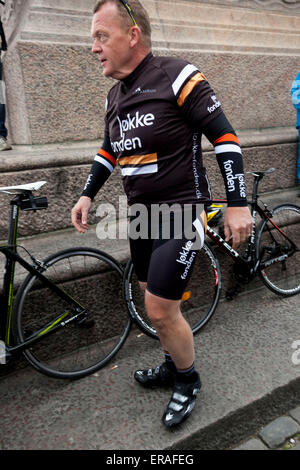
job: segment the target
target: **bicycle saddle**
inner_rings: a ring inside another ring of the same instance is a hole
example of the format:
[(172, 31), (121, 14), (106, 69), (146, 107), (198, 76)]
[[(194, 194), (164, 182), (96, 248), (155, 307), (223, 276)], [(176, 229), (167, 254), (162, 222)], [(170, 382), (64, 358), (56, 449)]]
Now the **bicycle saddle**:
[[(40, 182), (35, 182), (27, 184), (20, 185), (14, 186), (0, 187), (0, 192), (2, 192), (10, 194), (22, 193), (26, 193), (29, 191), (36, 191), (40, 189), (45, 183), (46, 185), (46, 181), (38, 181)], [(12, 193), (10, 192), (13, 191)]]
[(272, 173), (277, 170), (274, 168), (270, 168), (264, 171), (256, 171), (250, 172), (252, 171), (246, 172), (248, 173), (261, 178), (262, 177), (265, 175)]

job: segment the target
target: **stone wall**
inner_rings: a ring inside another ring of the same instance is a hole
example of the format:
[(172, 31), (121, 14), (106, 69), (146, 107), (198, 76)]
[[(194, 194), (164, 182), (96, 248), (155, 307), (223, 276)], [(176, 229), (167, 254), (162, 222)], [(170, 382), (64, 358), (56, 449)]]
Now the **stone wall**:
[[(195, 63), (207, 76), (216, 92), (223, 102), (224, 108), (237, 129), (243, 129), (294, 126), (295, 117), (289, 94), (292, 81), (299, 70), (300, 38), (300, 13), (299, 2), (285, 1), (217, 1), (213, 2), (193, 1), (144, 0), (144, 4), (150, 14), (152, 23), (154, 52), (158, 54), (180, 55)], [(13, 39), (5, 60), (5, 71), (9, 116), (10, 134), (14, 144), (41, 144), (55, 142), (94, 140), (103, 136), (103, 113), (105, 97), (113, 81), (103, 78), (98, 63), (91, 53), (90, 28), (91, 11), (95, 0), (78, 1), (62, 0), (29, 0), (23, 10), (16, 11), (15, 21), (18, 25), (18, 35)], [(285, 9), (285, 13), (266, 10), (262, 12), (261, 7)], [(18, 21), (24, 12), (25, 19)]]
[[(46, 178), (49, 182), (49, 195), (53, 203), (53, 210), (48, 212), (46, 223), (32, 221), (30, 228), (31, 233), (70, 226), (70, 208), (77, 198), (88, 173), (93, 156), (103, 136), (103, 121), (105, 97), (114, 80), (104, 79), (98, 62), (91, 52), (90, 25), (94, 0), (7, 0), (4, 21), (9, 40), (9, 50), (4, 59), (10, 137), (18, 153), (3, 156), (0, 163), (0, 185)], [(242, 143), (246, 170), (261, 169), (276, 165), (279, 169), (263, 186), (264, 191), (296, 186), (297, 133), (295, 129), (296, 116), (290, 97), (291, 84), (299, 70), (300, 42), (300, 2), (291, 0), (215, 0), (208, 2), (200, 0), (142, 0), (151, 18), (153, 37), (154, 54), (181, 56), (196, 64), (207, 77), (222, 103), (225, 112), (238, 134)], [(205, 163), (210, 172), (212, 185), (216, 196), (221, 196), (223, 186), (211, 147), (204, 141)], [(107, 183), (100, 197), (115, 202), (122, 190), (117, 172)], [(0, 200), (0, 209), (5, 211)]]

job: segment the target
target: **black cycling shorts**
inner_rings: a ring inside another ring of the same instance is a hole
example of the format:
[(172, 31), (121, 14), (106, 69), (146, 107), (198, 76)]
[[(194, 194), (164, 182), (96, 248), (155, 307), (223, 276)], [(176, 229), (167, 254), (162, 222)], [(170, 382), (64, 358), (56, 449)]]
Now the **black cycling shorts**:
[(206, 213), (202, 205), (190, 207), (179, 213), (170, 212), (161, 213), (159, 217), (155, 216), (148, 211), (147, 219), (140, 219), (139, 215), (130, 217), (129, 240), (132, 260), (138, 280), (147, 283), (147, 290), (151, 293), (160, 297), (172, 300), (180, 300), (185, 290), (191, 275), (198, 251), (202, 248), (206, 229)]

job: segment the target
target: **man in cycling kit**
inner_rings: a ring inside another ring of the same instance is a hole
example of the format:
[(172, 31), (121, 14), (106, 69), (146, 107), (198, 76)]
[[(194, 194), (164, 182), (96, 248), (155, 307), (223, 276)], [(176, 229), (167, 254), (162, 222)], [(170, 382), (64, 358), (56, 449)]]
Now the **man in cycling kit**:
[(115, 78), (117, 82), (108, 93), (106, 104), (105, 131), (103, 145), (96, 156), (82, 194), (72, 211), (72, 222), (78, 231), (84, 232), (88, 229), (87, 216), (93, 199), (118, 163), (121, 169), (124, 187), (130, 208), (140, 203), (149, 209), (149, 221), (151, 226), (151, 208), (162, 204), (168, 208), (175, 204), (181, 208), (189, 207), (193, 214), (193, 237), (186, 236), (186, 232), (178, 234), (174, 216), (170, 218), (169, 235), (164, 237), (164, 218), (161, 217), (154, 235), (152, 230), (149, 237), (130, 238), (131, 255), (141, 287), (145, 292), (145, 304), (148, 316), (156, 329), (165, 355), (163, 364), (153, 369), (137, 370), (134, 375), (135, 379), (144, 386), (164, 385), (173, 387), (173, 393), (163, 415), (163, 422), (168, 428), (180, 423), (189, 416), (195, 404), (196, 396), (201, 386), (200, 377), (194, 366), (194, 348), (192, 331), (180, 312), (180, 300), (190, 276), (197, 251), (203, 243), (206, 219), (203, 209), (211, 199), (210, 186), (202, 162), (201, 137), (204, 133), (214, 146), (217, 158), (224, 180), (228, 203), (224, 221), (226, 240), (231, 239), (235, 248), (251, 234), (252, 220), (247, 204), (242, 157), (238, 139), (232, 127), (222, 111), (221, 104), (201, 71), (184, 59), (165, 57), (154, 57), (151, 51), (151, 29), (148, 15), (138, 0), (127, 1), (123, 0), (103, 0), (96, 3), (92, 22), (93, 52), (98, 55), (105, 76)]

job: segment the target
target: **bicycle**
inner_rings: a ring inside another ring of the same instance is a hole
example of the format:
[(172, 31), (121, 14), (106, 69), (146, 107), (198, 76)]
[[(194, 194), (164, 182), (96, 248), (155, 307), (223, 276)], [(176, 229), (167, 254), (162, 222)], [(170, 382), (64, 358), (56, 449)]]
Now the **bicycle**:
[[(33, 256), (28, 250), (17, 244), (18, 232), (19, 211), (37, 211), (48, 207), (47, 197), (34, 197), (33, 192), (39, 190), (46, 182), (42, 181), (23, 185), (0, 188), (0, 192), (15, 195), (10, 202), (11, 207), (9, 223), (8, 243), (0, 247), (0, 252), (4, 254), (6, 259), (0, 320), (0, 364), (4, 364), (15, 358), (18, 353), (22, 352), (27, 360), (36, 370), (51, 377), (69, 379), (80, 378), (95, 372), (104, 366), (122, 346), (130, 331), (131, 321), (125, 309), (122, 294), (122, 285), (123, 267), (113, 258), (100, 250), (80, 247), (63, 250), (48, 257), (42, 261)], [(16, 263), (22, 266), (28, 274), (18, 289), (13, 307)], [(114, 307), (118, 312), (118, 317), (111, 315), (112, 285), (114, 288)], [(31, 259), (30, 263), (17, 252), (21, 247)]]
[[(259, 203), (258, 186), (263, 177), (273, 172), (275, 168), (271, 168), (265, 171), (257, 172), (250, 172), (254, 177), (252, 197), (250, 204), (253, 221), (253, 229), (244, 253), (242, 256), (224, 240), (222, 232), (217, 233), (210, 223), (207, 227), (207, 239), (219, 246), (222, 252), (233, 260), (234, 273), (237, 281), (237, 290), (225, 293), (228, 300), (232, 299), (240, 287), (250, 281), (258, 274), (265, 285), (276, 294), (283, 296), (297, 295), (300, 291), (300, 257), (299, 253), (300, 241), (300, 209), (297, 205), (286, 203), (270, 209), (263, 202), (264, 208), (260, 207)], [(211, 245), (206, 240), (202, 249), (199, 251), (187, 291), (183, 294), (181, 308), (183, 314), (190, 325), (194, 334), (198, 333), (210, 320), (216, 309), (220, 299), (222, 285), (220, 265)], [(124, 297), (129, 314), (133, 320), (144, 333), (153, 338), (158, 339), (155, 329), (146, 314), (143, 295), (139, 287), (132, 262), (130, 259), (125, 268), (123, 284)], [(260, 224), (257, 229), (257, 213), (262, 218)], [(226, 203), (225, 199), (211, 201), (215, 203)], [(220, 209), (213, 208), (213, 214), (218, 214)]]

